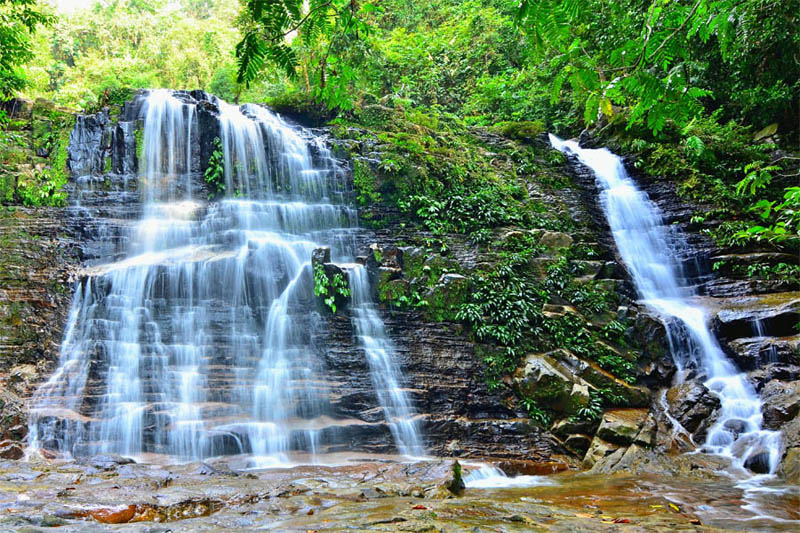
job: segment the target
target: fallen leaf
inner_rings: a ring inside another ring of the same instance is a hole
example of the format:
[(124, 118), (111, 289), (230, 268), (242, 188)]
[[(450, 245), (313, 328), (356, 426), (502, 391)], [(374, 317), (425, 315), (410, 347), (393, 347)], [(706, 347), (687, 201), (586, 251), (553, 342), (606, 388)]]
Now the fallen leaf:
[(576, 518), (577, 517), (584, 518), (593, 518), (593, 515), (588, 513), (575, 513)]
[(625, 518), (616, 518), (614, 521), (614, 523), (621, 524), (631, 523), (631, 521), (629, 519)]
[(420, 504), (418, 504), (414, 506), (411, 508), (414, 510), (426, 510), (428, 509), (424, 506)]
[(669, 503), (669, 507), (671, 508), (676, 512), (680, 512), (680, 508), (676, 505), (672, 503)]
[(694, 525), (702, 525), (701, 521), (699, 519), (695, 518), (691, 520), (690, 519), (690, 523)]

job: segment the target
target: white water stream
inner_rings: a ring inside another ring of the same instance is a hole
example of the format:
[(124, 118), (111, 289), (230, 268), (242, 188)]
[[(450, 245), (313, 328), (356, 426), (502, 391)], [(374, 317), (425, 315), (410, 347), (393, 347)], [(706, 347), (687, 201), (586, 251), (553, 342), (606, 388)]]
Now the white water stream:
[(664, 224), (658, 209), (628, 176), (621, 159), (606, 149), (583, 149), (575, 141), (563, 141), (552, 135), (549, 140), (555, 149), (575, 155), (579, 161), (593, 171), (601, 191), (601, 202), (618, 250), (639, 293), (642, 303), (662, 316), (669, 333), (675, 361), (681, 371), (691, 364), (699, 367), (706, 377), (705, 386), (719, 397), (721, 404), (717, 421), (709, 430), (704, 448), (706, 452), (731, 457), (735, 466), (742, 467), (747, 459), (757, 455), (765, 459), (770, 473), (774, 472), (780, 459), (781, 447), (780, 433), (762, 429), (761, 401), (746, 376), (726, 357), (708, 326), (705, 310), (690, 301), (696, 292), (687, 283), (675, 258), (678, 254), (670, 230)]
[[(36, 394), (30, 420), (30, 447), (55, 449), (74, 456), (113, 451), (131, 457), (153, 452), (188, 461), (230, 453), (251, 453), (259, 466), (287, 464), (293, 451), (314, 455), (324, 446), (357, 446), (362, 421), (338, 419), (330, 400), (346, 383), (329, 383), (320, 338), (323, 319), (315, 310), (311, 256), (316, 247), (330, 246), (334, 262), (353, 263), (356, 250), (357, 212), (346, 202), (344, 175), (320, 138), (291, 126), (266, 109), (255, 105), (236, 107), (212, 98), (219, 109), (220, 134), (224, 157), (224, 199), (209, 203), (200, 186), (202, 169), (191, 167), (200, 134), (196, 102), (165, 89), (149, 92), (140, 114), (144, 122), (139, 180), (143, 216), (132, 226), (122, 258), (88, 270), (84, 279), (77, 284), (58, 369)], [(398, 451), (421, 456), (423, 450), (410, 399), (402, 387), (391, 343), (369, 298), (369, 285), (362, 267), (350, 269), (354, 346), (363, 351), (374, 392)]]

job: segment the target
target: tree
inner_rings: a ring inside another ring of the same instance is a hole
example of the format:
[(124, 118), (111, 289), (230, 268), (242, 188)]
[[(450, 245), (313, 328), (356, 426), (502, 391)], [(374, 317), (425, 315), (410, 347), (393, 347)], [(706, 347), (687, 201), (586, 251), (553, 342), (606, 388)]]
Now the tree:
[(346, 57), (349, 44), (367, 38), (373, 29), (368, 20), (368, 14), (381, 10), (376, 4), (354, 0), (311, 0), (306, 3), (302, 0), (248, 0), (240, 18), (243, 37), (236, 47), (236, 54), (239, 64), (237, 82), (248, 84), (263, 76), (263, 70), (267, 64), (279, 67), (289, 78), (296, 78), (300, 62), (293, 41), (299, 39), (305, 48), (307, 63), (305, 73), (316, 78), (307, 82), (309, 86), (313, 85), (315, 96), (326, 102), (330, 107), (348, 108), (352, 106), (352, 96), (347, 88), (357, 75)]
[[(93, 3), (85, 8), (59, 18), (52, 30), (40, 32), (35, 39), (36, 57), (26, 69), (33, 84), (25, 91), (28, 96), (50, 98), (62, 105), (82, 107), (93, 104), (106, 89), (166, 87), (177, 89), (210, 89), (212, 81), (223, 71), (229, 72), (235, 69), (234, 46), (240, 37), (233, 24), (239, 9), (227, 2), (196, 1), (184, 0), (183, 4), (161, 0), (113, 0)], [(194, 13), (206, 18), (195, 18)]]
[[(798, 62), (788, 50), (796, 50), (800, 40), (796, 30), (800, 15), (800, 3), (796, 0), (655, 0), (645, 3), (633, 0), (609, 2), (598, 0), (521, 0), (517, 16), (518, 22), (535, 44), (541, 59), (546, 59), (557, 72), (552, 84), (552, 99), (558, 99), (565, 84), (569, 84), (574, 97), (585, 105), (585, 123), (592, 123), (603, 115), (612, 116), (615, 105), (628, 108), (628, 126), (643, 124), (657, 136), (671, 120), (680, 127), (702, 112), (705, 104), (713, 102), (715, 90), (722, 91), (716, 97), (724, 105), (747, 87), (727, 81), (735, 76), (753, 89), (763, 83), (788, 89), (781, 93), (783, 108), (791, 107), (792, 87), (798, 91)], [(785, 60), (766, 63), (762, 58), (776, 56), (771, 38), (759, 38), (756, 21), (772, 20), (768, 13), (775, 13), (771, 34), (789, 46), (782, 51)], [(713, 78), (705, 73), (708, 65), (715, 66)]]
[(26, 85), (26, 78), (19, 66), (33, 58), (31, 38), (38, 26), (50, 24), (54, 20), (52, 16), (42, 11), (36, 0), (0, 0), (0, 99), (6, 100)]

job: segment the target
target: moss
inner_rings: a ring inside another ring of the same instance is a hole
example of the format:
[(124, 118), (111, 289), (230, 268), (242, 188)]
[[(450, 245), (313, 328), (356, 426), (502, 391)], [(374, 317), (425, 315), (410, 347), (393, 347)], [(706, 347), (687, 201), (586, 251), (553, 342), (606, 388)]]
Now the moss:
[(383, 302), (387, 302), (391, 303), (399, 301), (400, 298), (408, 294), (410, 285), (408, 281), (400, 279), (400, 280), (394, 279), (396, 280), (380, 280), (377, 285), (379, 301)]
[(495, 124), (492, 128), (493, 131), (507, 137), (518, 140), (531, 141), (545, 132), (546, 128), (542, 121), (521, 121), (519, 122), (502, 122)]
[[(33, 110), (28, 143), (23, 143), (21, 139), (16, 139), (16, 144), (20, 148), (14, 150), (14, 156), (5, 150), (2, 157), (12, 170), (5, 175), (0, 190), (0, 196), (4, 202), (14, 202), (19, 201), (28, 206), (63, 206), (66, 200), (66, 193), (62, 190), (68, 179), (67, 163), (69, 138), (75, 119), (71, 113), (55, 108), (51, 102), (37, 100)], [(46, 153), (44, 160), (39, 156)], [(24, 149), (22, 144), (28, 144)]]
[(356, 191), (358, 203), (363, 206), (380, 203), (382, 199), (381, 193), (377, 190), (376, 177), (367, 164), (357, 159), (353, 159), (353, 183)]
[(137, 122), (133, 132), (134, 137), (135, 141), (135, 148), (136, 158), (139, 165), (140, 165), (143, 157), (144, 144), (143, 137), (143, 125), (139, 122)]
[(312, 96), (306, 93), (298, 91), (281, 94), (272, 98), (267, 101), (267, 105), (275, 111), (292, 119), (304, 125), (314, 127), (323, 125), (333, 118), (334, 112), (329, 109), (324, 105), (314, 100)]
[(445, 284), (437, 284), (426, 296), (426, 314), (431, 320), (438, 321), (454, 321), (461, 306), (466, 303), (470, 284), (468, 278), (464, 277), (454, 277)]

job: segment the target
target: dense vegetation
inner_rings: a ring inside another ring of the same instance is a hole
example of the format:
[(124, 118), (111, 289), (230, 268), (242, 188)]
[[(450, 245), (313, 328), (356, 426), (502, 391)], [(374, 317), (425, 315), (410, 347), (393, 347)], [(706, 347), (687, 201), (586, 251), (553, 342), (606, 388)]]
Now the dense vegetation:
[(378, 102), (389, 107), (398, 105), (435, 118), (450, 112), (466, 123), (516, 130), (508, 122), (528, 121), (559, 133), (575, 133), (586, 126), (635, 155), (642, 170), (678, 180), (687, 196), (717, 206), (715, 215), (733, 222), (712, 232), (723, 245), (759, 240), (796, 249), (798, 229), (798, 158), (776, 152), (797, 145), (800, 126), (800, 32), (800, 3), (796, 0), (766, 1), (601, 1), (495, 0), (487, 2), (437, 0), (421, 4), (388, 0), (383, 2), (311, 1), (305, 11), (300, 0), (249, 0), (239, 21), (244, 36), (237, 48), (240, 81), (246, 83), (262, 79), (264, 71), (277, 66), (287, 73), (279, 100), (316, 101), (357, 122), (366, 106)]

